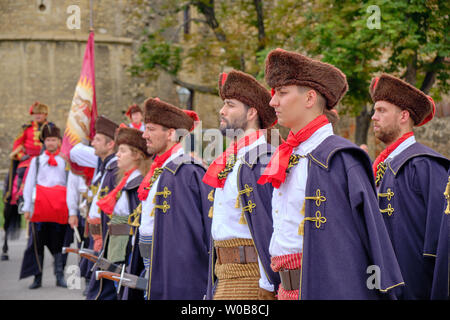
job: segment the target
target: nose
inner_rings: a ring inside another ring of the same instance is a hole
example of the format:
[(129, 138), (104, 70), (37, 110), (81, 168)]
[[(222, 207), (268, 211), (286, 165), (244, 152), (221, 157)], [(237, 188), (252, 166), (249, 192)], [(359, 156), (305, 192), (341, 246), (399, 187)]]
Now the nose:
[(279, 105), (279, 100), (276, 94), (274, 94), (271, 99), (269, 103), (270, 106), (274, 108)]
[(375, 111), (372, 117), (371, 118), (372, 121), (378, 121), (378, 115), (376, 111)]
[(220, 109), (219, 114), (222, 116), (226, 115), (225, 114), (225, 105)]

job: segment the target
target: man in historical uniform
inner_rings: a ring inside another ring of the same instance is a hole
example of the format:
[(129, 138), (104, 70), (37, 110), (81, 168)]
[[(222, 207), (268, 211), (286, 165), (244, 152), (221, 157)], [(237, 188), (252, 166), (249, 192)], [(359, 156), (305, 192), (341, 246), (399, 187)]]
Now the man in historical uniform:
[(146, 298), (154, 300), (179, 299), (189, 299), (202, 300), (206, 292), (208, 272), (208, 251), (211, 221), (207, 216), (212, 203), (207, 198), (212, 189), (201, 181), (206, 170), (201, 163), (185, 153), (179, 142), (180, 138), (188, 134), (194, 127), (194, 121), (198, 120), (197, 114), (192, 111), (180, 109), (166, 102), (150, 98), (145, 103), (145, 130), (143, 136), (146, 140), (148, 153), (156, 156), (138, 191), (139, 198), (142, 202), (142, 210), (139, 231), (139, 249), (147, 270), (148, 284)]
[[(272, 127), (276, 122), (275, 110), (268, 105), (271, 97), (269, 92), (250, 75), (237, 71), (232, 71), (228, 74), (222, 73), (219, 78), (219, 91), (224, 104), (220, 111), (220, 128), (224, 135), (231, 136), (233, 140), (227, 150), (210, 165), (203, 179), (205, 183), (215, 188), (210, 197), (213, 201), (211, 239), (213, 243), (210, 248), (210, 271), (207, 299), (275, 299), (275, 293), (280, 280), (278, 274), (273, 272), (270, 267), (269, 242), (273, 231), (271, 207), (271, 199), (273, 188), (270, 184), (260, 185), (257, 182), (275, 148), (269, 143), (272, 131), (264, 129)], [(213, 284), (213, 275), (219, 279)], [(278, 147), (278, 141), (274, 142)]]
[(270, 104), (275, 110), (279, 124), (291, 129), (286, 141), (278, 147), (258, 182), (273, 184), (272, 210), (274, 230), (269, 248), (272, 269), (280, 274), (281, 283), (278, 293), (278, 299), (381, 299), (392, 288), (403, 284), (398, 264), (386, 229), (379, 213), (370, 161), (366, 153), (361, 149), (347, 140), (333, 134), (332, 126), (326, 115), (335, 107), (346, 92), (348, 87), (345, 75), (336, 67), (307, 57), (297, 53), (278, 49), (270, 52), (266, 60), (265, 78), (273, 93)]
[(130, 120), (129, 127), (137, 129), (143, 131), (145, 130), (145, 125), (143, 121), (143, 114), (142, 110), (139, 106), (138, 104), (133, 104), (128, 107), (128, 109), (125, 113), (125, 114), (128, 118)]
[[(447, 274), (434, 269), (438, 253), (437, 248), (445, 202), (443, 192), (447, 182), (447, 174), (450, 164), (448, 159), (430, 148), (416, 142), (413, 131), (414, 126), (422, 126), (433, 118), (435, 111), (434, 101), (415, 87), (390, 75), (385, 74), (373, 79), (370, 88), (370, 93), (375, 105), (375, 112), (372, 118), (375, 137), (382, 141), (386, 146), (374, 162), (373, 167), (378, 193), (379, 207), (394, 247), (405, 283), (404, 287), (395, 289), (401, 299), (430, 299), (433, 291), (433, 299), (447, 299), (446, 286), (441, 284), (447, 283), (448, 279), (433, 279), (436, 274)], [(436, 291), (435, 284), (441, 288)]]
[(25, 219), (30, 221), (30, 233), (28, 245), (25, 251), (20, 276), (20, 280), (34, 274), (34, 281), (29, 288), (34, 289), (41, 287), (44, 256), (44, 246), (48, 247), (54, 258), (54, 269), (56, 277), (56, 286), (67, 287), (64, 278), (64, 262), (62, 251), (63, 244), (66, 234), (68, 219), (68, 213), (66, 199), (66, 192), (67, 176), (66, 163), (59, 153), (61, 138), (60, 129), (53, 125), (45, 124), (42, 130), (42, 136), (46, 149), (44, 153), (32, 159), (23, 192), (24, 200), (23, 210)]
[[(117, 163), (115, 139), (115, 133), (118, 125), (104, 116), (99, 116), (96, 121), (95, 126), (96, 133), (93, 139), (91, 147), (80, 144), (75, 145), (70, 152), (70, 159), (78, 165), (86, 167), (92, 167), (98, 165), (96, 169), (89, 193), (89, 198), (92, 199), (90, 205), (87, 219), (86, 230), (90, 237), (90, 249), (100, 253), (105, 253), (107, 249), (105, 245), (108, 228), (107, 223), (110, 219), (98, 208), (97, 201), (105, 196), (116, 187), (116, 178), (118, 170)], [(94, 264), (82, 258), (80, 267), (82, 272), (82, 276), (89, 280), (88, 288), (86, 293), (88, 300), (115, 300), (117, 297), (113, 281), (105, 279), (96, 280), (95, 276), (95, 272), (90, 272)], [(77, 219), (76, 216), (71, 216), (70, 219)], [(69, 220), (69, 224), (73, 222)]]
[(20, 228), (20, 216), (18, 212), (18, 206), (22, 199), (23, 186), (26, 176), (26, 172), (31, 162), (32, 158), (40, 154), (43, 147), (43, 143), (40, 139), (41, 130), (44, 124), (47, 124), (47, 117), (49, 110), (48, 106), (39, 102), (35, 102), (30, 108), (29, 112), (33, 120), (22, 126), (22, 130), (14, 141), (13, 145), (13, 149), (9, 156), (11, 160), (9, 170), (5, 180), (5, 184), (3, 196), (4, 206), (4, 224), (5, 236), (1, 260), (8, 260), (8, 247), (7, 243), (8, 237), (15, 237)]

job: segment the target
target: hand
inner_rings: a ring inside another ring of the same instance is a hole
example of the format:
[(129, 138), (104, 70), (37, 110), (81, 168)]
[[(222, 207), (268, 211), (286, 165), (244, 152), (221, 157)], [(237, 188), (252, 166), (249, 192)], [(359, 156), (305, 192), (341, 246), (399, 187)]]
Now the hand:
[(24, 218), (28, 221), (30, 220), (30, 212), (25, 212), (24, 214)]
[(367, 153), (369, 153), (368, 146), (365, 144), (361, 144), (360, 147), (362, 149)]
[(258, 300), (277, 300), (275, 293), (261, 288), (259, 288), (258, 295)]
[(75, 214), (75, 216), (69, 216), (68, 222), (72, 229), (76, 227), (78, 227), (78, 218)]

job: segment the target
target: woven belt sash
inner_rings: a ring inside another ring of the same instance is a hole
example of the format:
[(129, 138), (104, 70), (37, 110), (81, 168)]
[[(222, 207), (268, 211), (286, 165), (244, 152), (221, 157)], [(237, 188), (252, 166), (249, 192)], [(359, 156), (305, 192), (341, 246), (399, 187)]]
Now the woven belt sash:
[[(256, 258), (255, 262), (241, 263), (220, 263), (218, 258), (215, 267), (215, 273), (218, 279), (231, 279), (235, 278), (260, 277), (259, 269), (257, 261), (257, 255), (255, 254)], [(256, 251), (254, 248), (254, 244), (252, 239), (245, 239), (235, 238), (235, 239), (216, 241), (214, 241), (214, 247), (222, 249), (223, 248), (233, 248), (239, 251), (238, 247), (246, 247), (244, 246), (252, 247)]]

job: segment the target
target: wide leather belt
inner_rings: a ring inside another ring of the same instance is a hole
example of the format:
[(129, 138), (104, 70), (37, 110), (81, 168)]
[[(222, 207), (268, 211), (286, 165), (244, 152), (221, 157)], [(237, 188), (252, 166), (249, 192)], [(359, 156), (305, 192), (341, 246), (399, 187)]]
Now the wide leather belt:
[(151, 258), (151, 250), (152, 244), (150, 243), (141, 243), (140, 241), (139, 246), (139, 248), (140, 254), (142, 258)]
[(109, 234), (112, 235), (129, 235), (130, 233), (130, 225), (126, 224), (110, 224), (109, 227)]
[(287, 290), (298, 290), (300, 285), (300, 279), (301, 269), (295, 269), (293, 270), (283, 270), (278, 272), (280, 276), (281, 283), (284, 289)]
[(217, 257), (219, 264), (236, 263), (234, 264), (256, 263), (258, 259), (257, 253), (254, 246), (240, 246), (238, 247), (215, 247), (216, 251)]
[(99, 224), (89, 224), (89, 233), (92, 235), (100, 235), (101, 233), (101, 225)]

